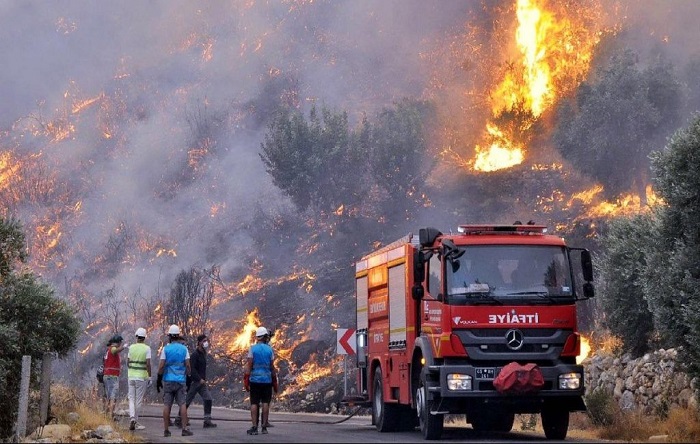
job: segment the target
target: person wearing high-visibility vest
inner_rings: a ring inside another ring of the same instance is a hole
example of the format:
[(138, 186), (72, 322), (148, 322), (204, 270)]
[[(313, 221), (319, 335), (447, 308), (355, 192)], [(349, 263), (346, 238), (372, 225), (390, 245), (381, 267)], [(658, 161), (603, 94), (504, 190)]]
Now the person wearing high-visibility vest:
[(146, 427), (137, 422), (138, 420), (144, 395), (147, 389), (151, 384), (151, 347), (145, 343), (146, 335), (146, 330), (143, 328), (138, 328), (135, 333), (136, 338), (136, 342), (129, 347), (127, 364), (128, 370), (128, 393), (130, 420), (129, 430), (142, 430)]

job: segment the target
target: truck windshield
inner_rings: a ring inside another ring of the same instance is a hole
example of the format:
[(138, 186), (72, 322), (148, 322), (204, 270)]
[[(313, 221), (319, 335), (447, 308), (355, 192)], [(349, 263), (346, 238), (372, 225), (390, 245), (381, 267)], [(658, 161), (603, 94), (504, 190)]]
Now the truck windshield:
[(573, 297), (573, 283), (571, 270), (565, 248), (555, 246), (490, 245), (459, 247), (464, 253), (451, 256), (446, 263), (447, 303), (453, 305), (482, 304), (486, 303), (503, 304), (519, 303), (530, 304), (560, 302), (570, 301)]

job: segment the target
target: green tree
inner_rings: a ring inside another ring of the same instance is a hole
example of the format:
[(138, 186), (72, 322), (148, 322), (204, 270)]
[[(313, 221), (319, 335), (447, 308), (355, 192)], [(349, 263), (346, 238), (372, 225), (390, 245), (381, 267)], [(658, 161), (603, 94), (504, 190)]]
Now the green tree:
[(655, 232), (655, 217), (650, 213), (629, 217), (623, 217), (613, 220), (608, 224), (607, 231), (600, 239), (600, 245), (604, 246), (596, 261), (596, 273), (598, 277), (598, 286), (599, 298), (604, 315), (603, 324), (616, 336), (622, 340), (624, 351), (639, 357), (648, 351), (650, 339), (654, 332), (653, 316), (645, 297), (643, 282), (646, 278), (646, 262), (648, 250), (653, 239), (649, 234)]
[(19, 221), (12, 219), (7, 220), (0, 218), (0, 283), (2, 283), (2, 279), (10, 275), (13, 269), (26, 260), (25, 242), (25, 238), (21, 228)]
[(700, 150), (700, 115), (696, 115), (688, 127), (676, 132), (663, 150), (651, 153), (652, 169), (657, 192), (665, 203), (660, 216), (660, 232), (650, 256), (647, 274), (646, 293), (656, 320), (656, 324), (674, 345), (681, 345), (694, 376), (700, 376), (700, 345), (697, 340), (700, 332), (700, 229)]
[(76, 346), (81, 329), (81, 324), (74, 311), (67, 303), (54, 297), (54, 291), (26, 269), (20, 269), (21, 264), (26, 260), (25, 245), (25, 236), (18, 221), (0, 219), (0, 300), (0, 341), (3, 345), (0, 349), (0, 378), (3, 382), (0, 386), (0, 399), (4, 400), (3, 407), (0, 411), (0, 432), (0, 438), (8, 438), (15, 422), (19, 401), (22, 356), (29, 355), (32, 359), (32, 385), (37, 386), (41, 359), (45, 353), (55, 353), (60, 357), (64, 356)]
[[(671, 65), (660, 60), (646, 69), (640, 69), (635, 55), (629, 50), (613, 57), (610, 66), (598, 74), (596, 83), (585, 83), (580, 86), (575, 100), (564, 101), (559, 111), (559, 124), (554, 137), (558, 149), (562, 155), (586, 174), (602, 183), (609, 198), (634, 190), (643, 198), (648, 181), (649, 163), (648, 156), (651, 151), (662, 145), (664, 140), (677, 125), (682, 104), (681, 86)], [(624, 165), (625, 174), (620, 174), (620, 165)]]
[(365, 147), (361, 142), (362, 129), (356, 134), (349, 129), (347, 113), (333, 111), (323, 106), (320, 115), (315, 106), (310, 111), (308, 122), (299, 110), (280, 109), (270, 123), (262, 145), (261, 158), (275, 185), (288, 195), (297, 208), (303, 211), (311, 207), (318, 212), (329, 213), (335, 211), (342, 205), (354, 206), (361, 200), (364, 181), (360, 177), (364, 171)]
[[(425, 183), (434, 165), (435, 156), (429, 156), (429, 144), (427, 138), (428, 129), (435, 116), (435, 109), (427, 102), (404, 99), (391, 108), (385, 108), (379, 115), (371, 129), (370, 152), (372, 177), (375, 182), (387, 195), (388, 207), (398, 209), (399, 213), (413, 214), (412, 209), (420, 198), (421, 191), (425, 189)], [(401, 214), (400, 220), (406, 220), (406, 214)]]

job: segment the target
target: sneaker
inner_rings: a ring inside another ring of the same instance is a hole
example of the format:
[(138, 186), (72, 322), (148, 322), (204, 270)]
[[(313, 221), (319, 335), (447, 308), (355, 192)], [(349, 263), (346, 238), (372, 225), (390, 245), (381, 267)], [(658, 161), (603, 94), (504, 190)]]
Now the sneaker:
[(130, 422), (129, 429), (130, 431), (134, 431), (136, 428), (136, 422), (133, 418)]
[(250, 435), (258, 435), (258, 431), (257, 427), (251, 427), (251, 428), (247, 430), (247, 434)]
[(217, 426), (217, 424), (212, 422), (211, 420), (205, 420), (203, 423), (203, 428), (216, 428)]
[(261, 432), (263, 434), (268, 434), (268, 431), (266, 427), (262, 427)]
[(164, 432), (163, 436), (165, 437), (169, 437), (171, 436), (171, 432), (168, 430), (164, 430)]
[(182, 432), (182, 436), (192, 436), (193, 434), (193, 432), (188, 429), (183, 429)]
[(145, 426), (140, 424), (141, 423), (136, 422), (135, 426), (135, 430), (143, 430), (147, 428)]

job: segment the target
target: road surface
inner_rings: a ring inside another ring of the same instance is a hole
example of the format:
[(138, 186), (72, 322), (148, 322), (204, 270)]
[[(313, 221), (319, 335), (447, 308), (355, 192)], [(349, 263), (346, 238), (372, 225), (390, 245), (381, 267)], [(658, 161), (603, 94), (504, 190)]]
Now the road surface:
[[(371, 423), (371, 418), (364, 416), (355, 416), (351, 417), (339, 415), (271, 412), (270, 421), (273, 425), (267, 435), (250, 436), (245, 433), (251, 426), (250, 411), (214, 407), (212, 412), (213, 420), (218, 424), (217, 428), (203, 429), (202, 424), (203, 409), (201, 405), (193, 404), (189, 410), (193, 436), (183, 437), (180, 429), (174, 426), (170, 427), (172, 437), (164, 438), (163, 433), (162, 405), (146, 405), (140, 421), (147, 429), (128, 433), (133, 433), (145, 442), (162, 443), (224, 443), (247, 442), (286, 443), (403, 443), (411, 442), (424, 443), (419, 431), (391, 433), (379, 433)], [(475, 432), (467, 424), (447, 424), (441, 440), (432, 442), (451, 442), (455, 443), (470, 442), (557, 442), (546, 440), (542, 433), (515, 431), (508, 433), (493, 433), (487, 434)], [(568, 442), (604, 442), (570, 437)], [(128, 427), (128, 418), (124, 417), (120, 421), (123, 426)]]

